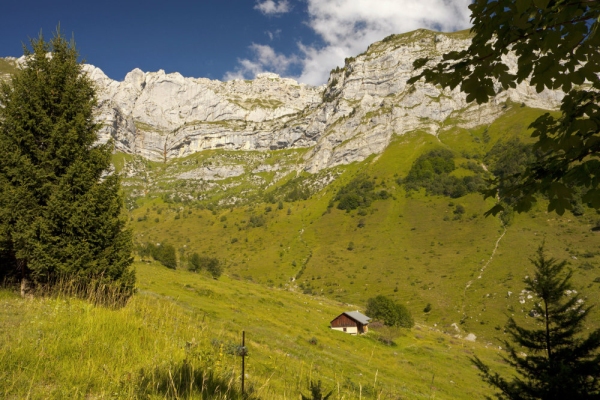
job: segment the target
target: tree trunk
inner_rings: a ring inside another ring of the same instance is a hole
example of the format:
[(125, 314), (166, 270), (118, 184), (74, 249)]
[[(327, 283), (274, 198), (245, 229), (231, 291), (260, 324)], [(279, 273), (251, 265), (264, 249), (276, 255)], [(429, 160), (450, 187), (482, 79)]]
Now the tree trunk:
[(21, 276), (21, 284), (20, 291), (23, 298), (32, 296), (32, 283), (27, 275), (26, 271), (27, 267), (27, 263), (25, 259), (21, 259), (16, 262), (19, 270), (20, 268)]

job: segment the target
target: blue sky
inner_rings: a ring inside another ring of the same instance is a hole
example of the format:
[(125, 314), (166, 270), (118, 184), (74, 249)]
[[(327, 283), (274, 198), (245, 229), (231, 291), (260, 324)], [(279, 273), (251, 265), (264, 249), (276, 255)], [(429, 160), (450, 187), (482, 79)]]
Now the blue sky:
[(198, 0), (144, 1), (132, 0), (89, 2), (63, 0), (47, 1), (8, 0), (3, 6), (0, 18), (0, 56), (22, 56), (22, 44), (37, 36), (41, 30), (46, 38), (51, 37), (59, 23), (64, 34), (74, 37), (81, 55), (87, 62), (101, 68), (111, 79), (122, 80), (127, 72), (135, 68), (150, 71), (180, 72), (184, 76), (218, 79), (252, 78), (259, 72), (273, 72), (314, 85), (325, 83), (329, 70), (344, 63), (344, 58), (364, 51), (369, 44), (392, 33), (400, 33), (419, 28), (452, 31), (469, 27), (468, 0)]

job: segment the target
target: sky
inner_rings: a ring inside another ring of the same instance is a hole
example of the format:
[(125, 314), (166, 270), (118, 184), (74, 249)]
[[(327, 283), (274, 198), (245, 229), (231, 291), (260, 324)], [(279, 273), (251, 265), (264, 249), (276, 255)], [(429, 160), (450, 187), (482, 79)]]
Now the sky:
[(71, 0), (8, 0), (3, 4), (0, 16), (0, 57), (23, 55), (23, 46), (41, 33), (47, 40), (56, 33), (59, 23), (61, 32), (69, 38), (73, 37), (83, 60), (100, 68), (112, 79), (121, 81), (129, 71), (138, 68), (146, 72), (164, 70), (168, 73), (178, 72), (187, 77), (203, 77), (222, 80), (254, 78), (258, 73), (271, 72), (312, 85), (326, 84), (331, 69), (344, 65), (344, 59), (361, 53), (372, 43), (394, 34), (421, 28), (448, 32), (470, 28), (469, 0), (198, 0), (194, 1), (174, 0), (167, 1), (145, 0), (106, 0), (98, 2), (86, 2)]

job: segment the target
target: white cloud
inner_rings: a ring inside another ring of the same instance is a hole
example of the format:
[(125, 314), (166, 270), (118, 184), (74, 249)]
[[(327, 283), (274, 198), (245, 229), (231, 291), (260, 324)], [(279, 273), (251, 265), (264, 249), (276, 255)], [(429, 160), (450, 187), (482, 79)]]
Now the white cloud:
[(223, 80), (239, 79), (243, 79), (248, 76), (253, 77), (260, 73), (267, 72), (273, 72), (282, 75), (286, 75), (291, 65), (301, 63), (301, 60), (296, 55), (288, 56), (276, 53), (274, 49), (268, 45), (254, 44), (249, 47), (254, 53), (254, 60), (244, 59), (238, 60), (239, 66), (235, 71), (227, 72)]
[(274, 31), (265, 31), (265, 33), (269, 38), (271, 41), (279, 38), (282, 31), (280, 30), (282, 29), (278, 29)]
[[(302, 73), (294, 78), (302, 82), (317, 85), (325, 83), (332, 68), (343, 65), (344, 58), (356, 55), (366, 50), (368, 45), (391, 34), (402, 33), (421, 28), (443, 31), (452, 31), (468, 28), (470, 13), (468, 6), (472, 0), (307, 0), (308, 25), (323, 40), (323, 45), (317, 46), (298, 43), (297, 55), (289, 57), (277, 53), (271, 48), (272, 53), (267, 59), (259, 49), (261, 45), (253, 44), (254, 60), (240, 60), (240, 67), (237, 72), (252, 74), (254, 70), (277, 72), (282, 75), (290, 74), (286, 68), (294, 64), (300, 65)], [(287, 1), (283, 1), (278, 4), (271, 0), (258, 4), (256, 8), (269, 3), (269, 7), (276, 7)], [(272, 64), (272, 59), (280, 59), (279, 63)], [(276, 64), (280, 69), (272, 69)], [(288, 60), (287, 64), (281, 60)]]
[(262, 1), (258, 0), (254, 8), (266, 15), (278, 15), (283, 14), (289, 12), (291, 8), (288, 0), (280, 0), (279, 2), (272, 0), (266, 0)]

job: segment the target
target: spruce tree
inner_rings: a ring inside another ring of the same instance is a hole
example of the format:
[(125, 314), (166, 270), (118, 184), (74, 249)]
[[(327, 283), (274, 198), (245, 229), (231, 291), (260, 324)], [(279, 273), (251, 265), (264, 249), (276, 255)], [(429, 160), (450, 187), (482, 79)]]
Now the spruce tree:
[[(531, 313), (535, 320), (535, 327), (531, 328), (519, 326), (513, 318), (509, 319), (506, 330), (514, 342), (503, 341), (509, 355), (504, 359), (515, 369), (517, 376), (510, 380), (490, 371), (489, 367), (476, 357), (472, 360), (481, 373), (483, 380), (501, 391), (496, 396), (501, 399), (542, 399), (547, 400), (572, 399), (600, 399), (600, 328), (584, 338), (582, 334), (585, 319), (589, 314), (591, 307), (585, 305), (571, 285), (572, 271), (565, 272), (566, 261), (559, 262), (553, 258), (547, 259), (544, 253), (543, 246), (539, 246), (536, 258), (531, 260), (536, 269), (534, 275), (525, 279), (526, 288), (536, 296), (536, 302)], [(527, 354), (520, 354), (523, 350)]]
[(59, 32), (47, 43), (42, 35), (30, 42), (31, 50), (24, 48), (26, 64), (9, 82), (0, 83), (0, 208), (0, 274), (38, 283), (50, 283), (59, 278), (71, 278), (85, 281), (94, 280), (106, 283), (116, 283), (126, 290), (132, 290), (136, 277), (131, 269), (132, 237), (121, 215), (122, 200), (119, 193), (120, 185), (119, 176), (111, 171), (112, 143), (98, 144), (99, 125), (94, 121), (94, 109), (97, 103), (94, 84), (84, 71), (73, 41), (69, 42)]

